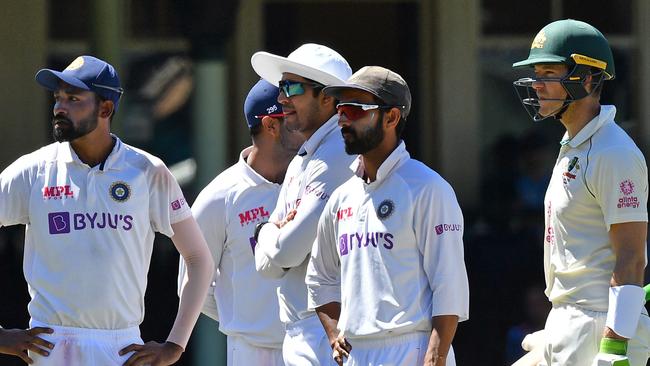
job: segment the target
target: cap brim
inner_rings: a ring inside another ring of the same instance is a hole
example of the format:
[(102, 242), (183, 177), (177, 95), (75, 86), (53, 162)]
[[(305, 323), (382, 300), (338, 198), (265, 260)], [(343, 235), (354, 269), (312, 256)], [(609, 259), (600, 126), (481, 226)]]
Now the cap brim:
[(566, 58), (558, 56), (557, 57), (549, 56), (545, 56), (543, 57), (539, 57), (531, 58), (511, 64), (513, 68), (516, 68), (529, 66), (533, 66), (537, 64), (553, 64), (562, 63), (566, 62)]
[(332, 96), (338, 99), (341, 93), (346, 90), (359, 90), (367, 92), (375, 96), (380, 99), (382, 98), (374, 91), (366, 87), (354, 84), (344, 84), (340, 85), (336, 85), (328, 86), (323, 89), (323, 92), (327, 95)]
[(251, 64), (255, 72), (261, 77), (270, 83), (277, 86), (282, 77), (282, 73), (291, 73), (317, 82), (324, 85), (344, 84), (346, 82), (328, 73), (314, 68), (288, 59), (288, 58), (271, 54), (266, 52), (257, 52), (251, 58)]
[(62, 81), (75, 87), (85, 90), (91, 90), (90, 87), (77, 78), (67, 75), (61, 72), (49, 69), (40, 69), (35, 76), (36, 81), (41, 85), (47, 89), (52, 91), (58, 89), (60, 81)]

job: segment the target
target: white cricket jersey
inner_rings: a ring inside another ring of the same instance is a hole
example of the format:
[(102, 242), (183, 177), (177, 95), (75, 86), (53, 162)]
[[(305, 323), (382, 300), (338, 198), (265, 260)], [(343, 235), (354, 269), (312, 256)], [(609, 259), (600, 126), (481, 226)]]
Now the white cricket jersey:
[(441, 176), (420, 162), (411, 159), (402, 142), (379, 167), (375, 182), (365, 183), (361, 158), (352, 165), (357, 174), (336, 190), (324, 210), (319, 222), (317, 240), (314, 244), (306, 278), (309, 291), (309, 308), (313, 309), (331, 302), (341, 302), (341, 311), (338, 327), (348, 338), (363, 337), (382, 337), (432, 329), (432, 317), (440, 315), (457, 315), (460, 321), (468, 319), (469, 305), (469, 291), (463, 251), (463, 217), (452, 188)]
[(172, 225), (191, 216), (191, 212), (176, 181), (161, 160), (143, 151), (123, 143), (114, 135), (115, 145), (105, 162), (92, 168), (79, 159), (68, 142), (51, 144), (18, 159), (0, 174), (0, 225), (26, 224), (23, 269), (31, 299), (27, 309), (32, 319), (48, 324), (74, 327), (104, 329), (121, 329), (139, 325), (144, 318), (144, 297), (155, 231), (173, 237)]
[(611, 224), (630, 222), (647, 222), (648, 181), (646, 164), (643, 156), (633, 141), (614, 121), (616, 110), (614, 106), (601, 106), (600, 114), (592, 120), (571, 139), (565, 134), (545, 198), (544, 262), (546, 281), (546, 294), (553, 303), (576, 304), (591, 310), (606, 311), (608, 307), (608, 293), (615, 260), (608, 234)]
[(209, 292), (203, 312), (219, 321), (219, 329), (228, 336), (239, 336), (252, 345), (269, 348), (281, 348), (284, 337), (284, 327), (279, 318), (279, 308), (277, 298), (277, 289), (281, 281), (264, 277), (255, 270), (254, 256), (255, 242), (253, 237), (256, 224), (269, 219), (270, 212), (275, 206), (281, 185), (270, 182), (261, 176), (248, 165), (246, 160), (253, 147), (249, 147), (242, 152), (237, 163), (224, 171), (202, 190), (192, 207), (192, 211), (203, 233), (212, 254), (215, 265), (215, 289)]
[(303, 145), (288, 167), (276, 207), (271, 215), (270, 221), (278, 221), (284, 218), (291, 210), (296, 209), (297, 213), (292, 221), (281, 228), (279, 236), (271, 236), (260, 235), (256, 255), (269, 260), (273, 266), (288, 269), (283, 277), (278, 293), (280, 305), (280, 319), (286, 324), (314, 315), (314, 311), (307, 308), (307, 291), (305, 283), (305, 275), (310, 252), (315, 239), (319, 216), (334, 189), (350, 178), (353, 174), (348, 167), (355, 157), (345, 153), (344, 142), (338, 126), (338, 116), (334, 115), (313, 134)]

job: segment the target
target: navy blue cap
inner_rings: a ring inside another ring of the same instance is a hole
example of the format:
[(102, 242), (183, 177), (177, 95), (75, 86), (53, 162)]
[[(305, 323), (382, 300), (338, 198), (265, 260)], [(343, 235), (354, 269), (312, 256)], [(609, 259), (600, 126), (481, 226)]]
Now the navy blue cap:
[(121, 87), (119, 78), (113, 66), (102, 60), (91, 56), (84, 55), (78, 57), (62, 71), (57, 71), (49, 69), (41, 69), (36, 73), (35, 78), (37, 82), (49, 90), (53, 91), (59, 88), (59, 82), (62, 81), (68, 84), (81, 89), (91, 91), (109, 100), (113, 101), (114, 105), (114, 110), (117, 111), (118, 104), (123, 91)]
[(261, 117), (268, 116), (279, 118), (283, 116), (282, 107), (277, 101), (280, 89), (261, 78), (250, 90), (246, 98), (244, 105), (244, 112), (249, 129), (261, 124)]

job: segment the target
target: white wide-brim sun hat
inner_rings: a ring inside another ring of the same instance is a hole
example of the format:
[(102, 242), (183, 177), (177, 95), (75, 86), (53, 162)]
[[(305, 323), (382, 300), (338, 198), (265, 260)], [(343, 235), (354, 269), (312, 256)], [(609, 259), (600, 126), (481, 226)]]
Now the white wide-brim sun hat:
[(284, 57), (265, 52), (256, 52), (251, 58), (251, 64), (255, 72), (261, 77), (272, 84), (277, 86), (282, 77), (282, 73), (291, 73), (317, 82), (324, 85), (333, 85), (344, 84), (347, 79), (351, 76), (352, 71), (347, 61), (337, 52), (326, 46), (310, 43), (302, 45), (291, 53), (288, 57)]

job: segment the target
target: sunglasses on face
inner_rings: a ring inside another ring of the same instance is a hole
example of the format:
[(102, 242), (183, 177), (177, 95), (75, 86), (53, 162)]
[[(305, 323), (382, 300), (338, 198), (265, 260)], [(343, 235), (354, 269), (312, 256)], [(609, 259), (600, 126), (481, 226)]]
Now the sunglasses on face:
[(382, 109), (401, 108), (398, 106), (389, 106), (373, 104), (365, 104), (353, 102), (345, 102), (337, 104), (336, 108), (339, 116), (345, 115), (348, 120), (354, 121), (362, 118), (366, 116), (369, 111), (377, 109)]
[(301, 82), (286, 80), (280, 80), (279, 85), (280, 90), (284, 93), (286, 97), (291, 97), (297, 95), (301, 95), (305, 93), (304, 85), (308, 85), (314, 88), (322, 88), (323, 85), (313, 82)]

